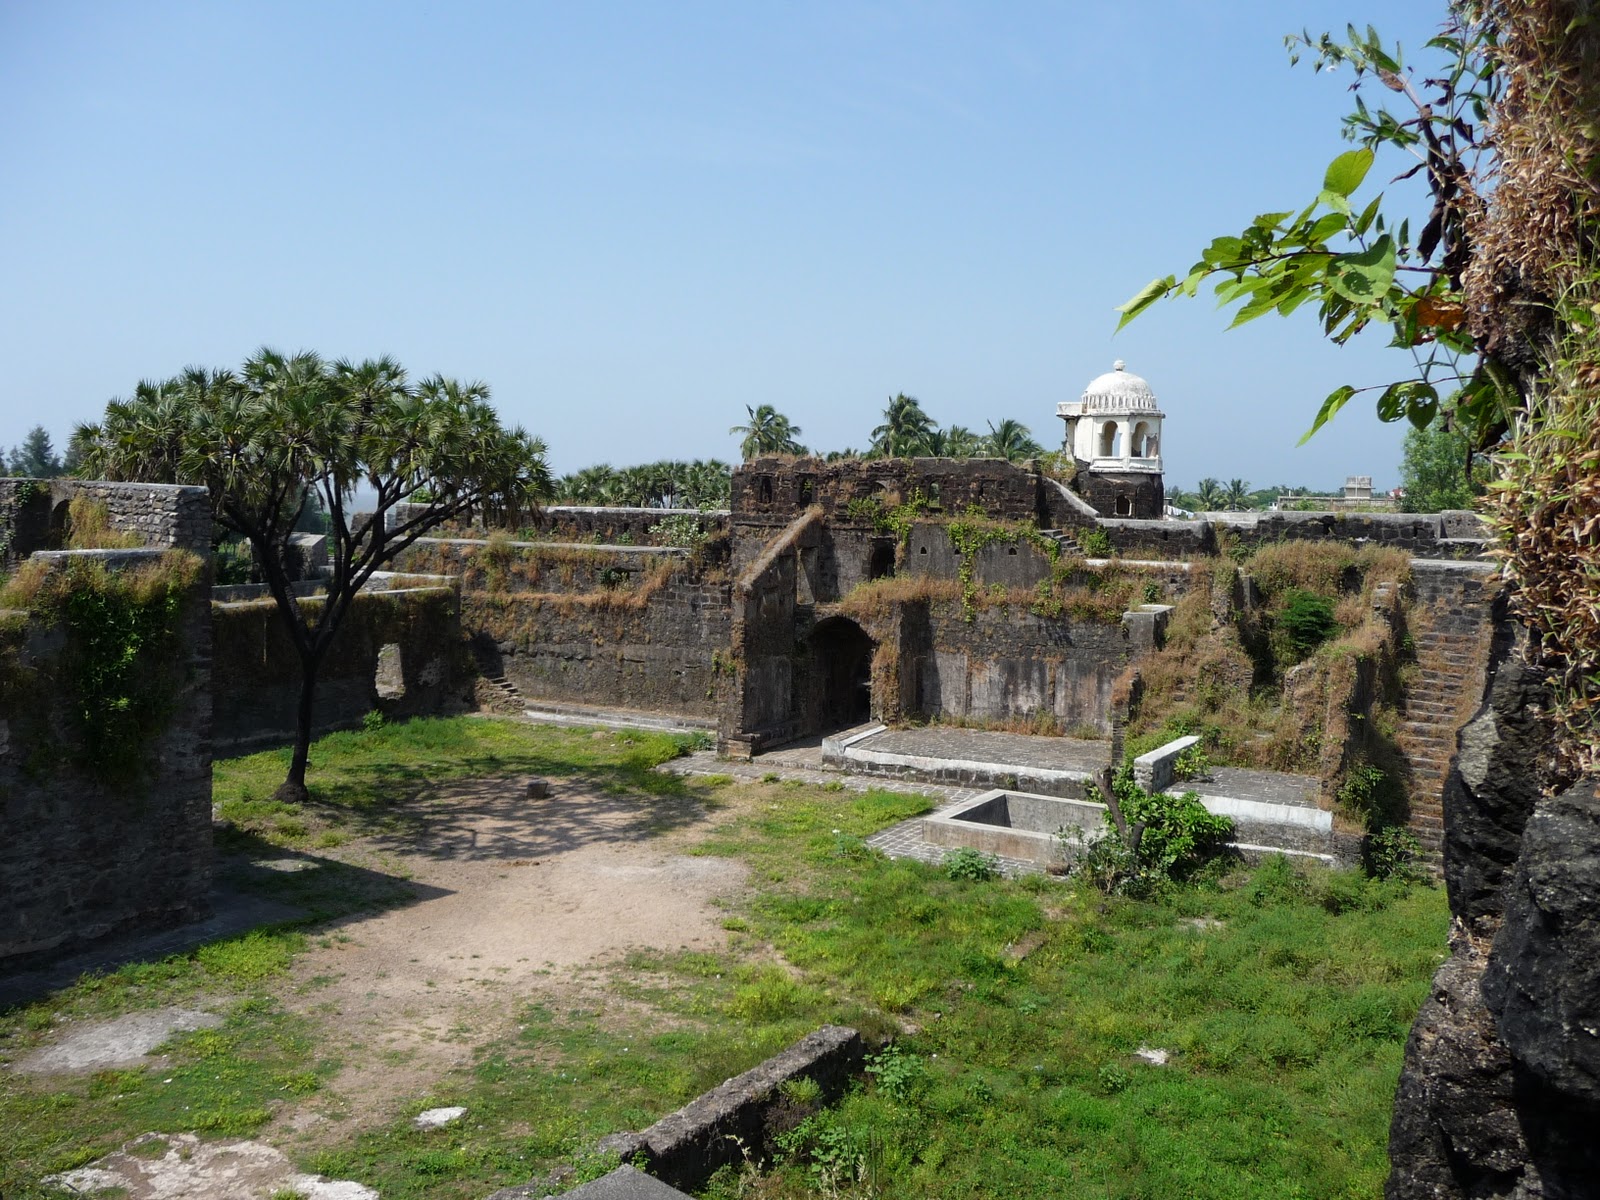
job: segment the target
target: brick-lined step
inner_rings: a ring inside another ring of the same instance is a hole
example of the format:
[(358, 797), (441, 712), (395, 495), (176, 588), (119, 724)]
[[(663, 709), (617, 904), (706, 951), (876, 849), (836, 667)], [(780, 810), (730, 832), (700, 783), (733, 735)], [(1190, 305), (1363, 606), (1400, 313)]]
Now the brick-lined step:
[(1443, 787), (1456, 746), (1456, 735), (1463, 718), (1461, 696), (1464, 690), (1474, 697), (1481, 691), (1485, 640), (1480, 633), (1439, 629), (1425, 632), (1415, 638), (1416, 666), (1404, 700), (1404, 719), (1400, 725), (1398, 739), (1411, 767), (1411, 828), (1430, 857), (1435, 857), (1441, 852), (1443, 831)]

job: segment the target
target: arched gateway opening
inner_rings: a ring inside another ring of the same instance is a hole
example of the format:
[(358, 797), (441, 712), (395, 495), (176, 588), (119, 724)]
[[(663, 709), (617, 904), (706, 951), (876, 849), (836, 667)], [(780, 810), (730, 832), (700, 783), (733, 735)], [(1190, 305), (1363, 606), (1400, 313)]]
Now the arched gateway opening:
[(843, 617), (833, 617), (819, 623), (808, 638), (811, 660), (812, 704), (818, 730), (823, 732), (863, 723), (870, 717), (871, 662), (874, 642), (855, 622)]

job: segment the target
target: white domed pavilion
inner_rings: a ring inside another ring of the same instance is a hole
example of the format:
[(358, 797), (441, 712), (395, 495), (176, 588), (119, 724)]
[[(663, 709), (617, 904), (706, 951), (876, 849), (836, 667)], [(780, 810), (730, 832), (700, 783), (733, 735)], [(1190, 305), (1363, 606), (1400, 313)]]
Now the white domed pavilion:
[(1065, 423), (1065, 447), (1079, 463), (1079, 490), (1107, 516), (1160, 517), (1162, 488), (1161, 427), (1164, 416), (1146, 379), (1127, 371), (1123, 360), (1116, 360), (1111, 371), (1092, 379), (1078, 400), (1058, 403), (1057, 414)]

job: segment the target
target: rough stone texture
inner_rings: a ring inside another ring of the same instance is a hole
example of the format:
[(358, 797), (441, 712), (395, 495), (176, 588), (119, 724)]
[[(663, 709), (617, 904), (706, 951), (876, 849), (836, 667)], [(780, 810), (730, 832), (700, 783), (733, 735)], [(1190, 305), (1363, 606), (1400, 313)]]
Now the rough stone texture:
[(1160, 473), (1093, 471), (1086, 462), (1079, 460), (1073, 487), (1104, 517), (1120, 517), (1144, 520), (1159, 519), (1164, 511), (1165, 502), (1163, 477)]
[[(72, 764), (79, 741), (67, 694), (52, 682), (66, 644), (63, 630), (29, 623), (0, 699), (0, 719), (7, 731), (0, 765), (0, 889), (0, 958), (10, 969), (105, 937), (199, 919), (209, 911), (212, 870), (211, 827), (211, 707), (212, 641), (203, 574), (179, 605), (178, 638), (183, 651), (169, 720), (148, 746), (143, 784), (119, 786), (98, 781)], [(205, 489), (59, 481), (24, 489), (18, 481), (0, 481), (0, 519), (13, 514), (24, 490), (33, 494), (24, 504), (63, 518), (71, 495), (88, 494), (105, 501), (115, 528), (137, 534), (151, 549), (50, 553), (45, 560), (59, 564), (88, 556), (115, 572), (149, 561), (168, 548), (209, 550), (209, 511)], [(11, 553), (27, 547), (26, 529), (0, 527)], [(25, 677), (46, 687), (42, 704), (38, 687), (20, 685)], [(57, 502), (54, 510), (39, 501), (40, 495)]]
[[(459, 598), (454, 587), (392, 588), (381, 583), (358, 593), (321, 667), (315, 699), (314, 728), (318, 731), (359, 727), (366, 714), (376, 709), (392, 719), (465, 709), (470, 699), (471, 663), (460, 629)], [(299, 661), (271, 598), (210, 605), (215, 641), (214, 735), (217, 746), (230, 748), (290, 739), (294, 734), (300, 682)]]
[(1464, 538), (1461, 514), (1346, 513), (1277, 511), (1260, 513), (1207, 513), (1204, 518), (1228, 529), (1241, 544), (1252, 547), (1287, 540), (1326, 540), (1386, 545), (1404, 549), (1420, 557), (1471, 557), (1482, 554), (1487, 546), (1480, 531), (1479, 538)]
[[(1485, 999), (1497, 1018), (1500, 1036), (1520, 1065), (1572, 1107), (1585, 1106), (1593, 1119), (1600, 1116), (1600, 779), (1590, 778), (1537, 805), (1526, 826), (1516, 871), (1505, 893), (1504, 923), (1496, 936), (1483, 988)], [(1600, 1186), (1600, 1146), (1593, 1147), (1593, 1180)]]
[(1593, 1196), (1600, 1177), (1600, 1145), (1593, 1136), (1600, 1118), (1600, 802), (1593, 778), (1550, 798), (1540, 798), (1540, 783), (1553, 777), (1536, 718), (1543, 698), (1535, 673), (1502, 636), (1484, 710), (1461, 731), (1460, 750), (1445, 793), (1445, 869), (1456, 922), (1452, 957), (1440, 970), (1409, 1041), (1391, 1126), (1389, 1200)]
[(1465, 947), (1439, 969), (1409, 1037), (1394, 1106), (1389, 1149), (1392, 1169), (1385, 1200), (1454, 1200), (1467, 1197), (1538, 1197), (1546, 1195), (1527, 1163), (1528, 1151), (1517, 1109), (1513, 1059), (1497, 1037), (1494, 1020), (1483, 1001), (1479, 986), (1484, 966), (1482, 956)]
[(209, 555), (212, 525), (210, 501), (206, 488), (175, 485), (130, 484), (62, 478), (47, 480), (0, 479), (0, 530), (4, 530), (3, 552), (7, 565), (13, 565), (39, 550), (64, 549), (68, 513), (72, 499), (82, 496), (106, 506), (108, 528), (114, 532), (133, 534), (148, 548), (185, 549), (201, 555)]
[(638, 1134), (615, 1134), (602, 1141), (599, 1149), (615, 1151), (673, 1186), (690, 1189), (701, 1186), (720, 1166), (741, 1161), (745, 1152), (758, 1159), (770, 1151), (769, 1117), (785, 1102), (778, 1085), (797, 1079), (812, 1079), (819, 1085), (824, 1104), (838, 1100), (860, 1069), (866, 1049), (857, 1030), (825, 1025), (783, 1052), (706, 1093)]
[(1524, 826), (1540, 794), (1539, 767), (1544, 757), (1544, 733), (1537, 720), (1545, 696), (1536, 672), (1517, 654), (1503, 659), (1490, 677), (1487, 704), (1460, 731), (1456, 757), (1444, 787), (1444, 874), (1453, 915), (1480, 936), (1492, 932), (1501, 912), (1500, 889), (1519, 856)]

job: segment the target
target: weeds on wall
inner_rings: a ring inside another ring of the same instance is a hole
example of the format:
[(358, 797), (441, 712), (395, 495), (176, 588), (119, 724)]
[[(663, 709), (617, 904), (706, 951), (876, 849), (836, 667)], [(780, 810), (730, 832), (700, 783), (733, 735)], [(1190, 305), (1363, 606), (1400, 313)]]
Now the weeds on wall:
[(70, 498), (66, 528), (66, 549), (80, 550), (95, 549), (127, 549), (144, 547), (145, 543), (138, 534), (112, 528), (108, 506), (103, 502), (81, 494)]
[[(1264, 546), (1238, 563), (1226, 555), (1215, 560), (1210, 589), (1195, 588), (1179, 599), (1170, 618), (1165, 646), (1139, 663), (1145, 697), (1128, 725), (1128, 749), (1137, 755), (1185, 734), (1200, 735), (1205, 752), (1217, 763), (1331, 775), (1336, 792), (1354, 765), (1330, 758), (1348, 743), (1348, 706), (1357, 686), (1372, 686), (1371, 719), (1380, 724), (1392, 722), (1392, 705), (1400, 693), (1398, 632), (1405, 628), (1401, 585), (1408, 579), (1408, 558), (1399, 550), (1305, 541), (1290, 541)], [(1397, 770), (1370, 804), (1340, 806), (1348, 818), (1365, 826), (1369, 814), (1396, 810)], [(1390, 583), (1388, 608), (1380, 612), (1378, 586)], [(1361, 731), (1366, 741), (1382, 741), (1388, 730)]]
[[(129, 785), (143, 782), (150, 767), (150, 747), (169, 721), (185, 672), (179, 628), (184, 597), (200, 579), (202, 560), (186, 551), (170, 551), (151, 564), (113, 572), (92, 559), (71, 561), (56, 569), (36, 560), (25, 564), (0, 593), (0, 607), (26, 611), (34, 626), (61, 628), (65, 637), (58, 655), (39, 661), (23, 653), (21, 623), (10, 622), (5, 654), (6, 708), (33, 726), (23, 736), (35, 743), (22, 749), (24, 761), (60, 760), (53, 732), (41, 724), (49, 705), (43, 689), (63, 691), (80, 745), (71, 757), (101, 782)], [(17, 703), (31, 693), (33, 702)]]

